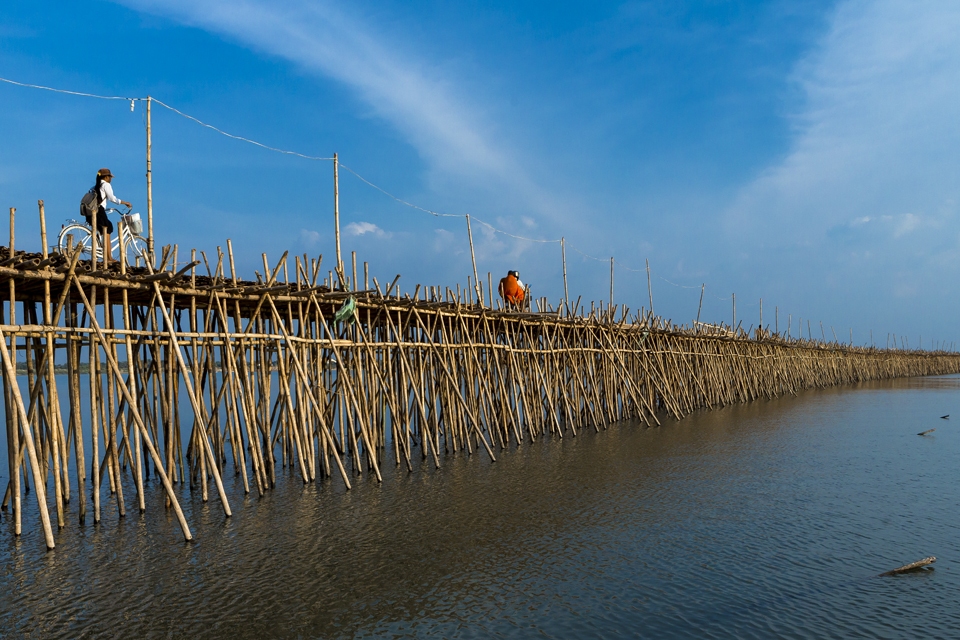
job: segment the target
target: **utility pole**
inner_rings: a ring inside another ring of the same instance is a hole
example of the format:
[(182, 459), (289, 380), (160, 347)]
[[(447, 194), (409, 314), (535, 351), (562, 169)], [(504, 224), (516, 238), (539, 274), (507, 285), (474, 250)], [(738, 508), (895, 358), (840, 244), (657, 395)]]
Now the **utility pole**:
[(148, 239), (147, 239), (149, 259), (152, 265), (156, 266), (154, 255), (153, 201), (152, 196), (152, 136), (151, 107), (152, 99), (149, 95), (146, 100), (146, 175), (147, 197)]
[(650, 308), (650, 318), (656, 317), (654, 315), (654, 311), (652, 295), (651, 275), (650, 274), (649, 260), (646, 260), (646, 266), (648, 285), (648, 292)]
[(613, 309), (614, 299), (614, 259), (612, 256), (610, 259), (610, 304), (611, 314)]
[(470, 214), (466, 214), (466, 219), (471, 257), (477, 296), (479, 302), (482, 307), (484, 303), (482, 286), (479, 281), (476, 263), (470, 218)]
[(565, 255), (565, 238), (561, 237), (561, 244), (562, 268), (563, 273), (564, 295), (564, 302), (566, 306), (568, 317), (571, 313), (570, 304), (567, 282), (567, 273)]
[(342, 263), (341, 254), (340, 231), (339, 208), (338, 173), (338, 154), (334, 152), (333, 161), (334, 183), (334, 213), (335, 231), (336, 253), (337, 268), (338, 272), (338, 277), (342, 277)]
[(697, 315), (695, 329), (698, 334), (699, 332), (700, 322), (699, 320), (701, 315), (702, 305), (703, 296), (705, 288), (705, 283), (702, 283), (700, 298)]

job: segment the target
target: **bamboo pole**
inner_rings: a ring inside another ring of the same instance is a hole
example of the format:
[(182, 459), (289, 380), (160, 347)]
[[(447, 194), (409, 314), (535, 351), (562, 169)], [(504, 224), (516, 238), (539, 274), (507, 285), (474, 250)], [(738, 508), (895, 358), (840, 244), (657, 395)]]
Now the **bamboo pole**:
[(699, 334), (700, 328), (700, 321), (702, 306), (703, 298), (705, 287), (705, 283), (703, 283), (701, 289), (697, 315), (695, 323), (695, 332)]
[(334, 215), (335, 231), (336, 253), (336, 263), (338, 272), (342, 272), (343, 267), (341, 255), (340, 230), (339, 199), (338, 168), (338, 154), (334, 152), (333, 161), (334, 197)]
[(570, 316), (572, 312), (570, 307), (570, 303), (567, 279), (567, 271), (565, 255), (565, 238), (561, 236), (561, 247), (562, 269), (564, 292), (564, 302), (566, 309), (566, 315)]
[(469, 214), (465, 215), (466, 220), (473, 271), (474, 283), (478, 303), (482, 306), (484, 303), (482, 286), (479, 279), (475, 255), (471, 224), (471, 218)]
[[(42, 476), (34, 439), (29, 423), (18, 384), (14, 382), (12, 390), (16, 410), (23, 426), (22, 433), (26, 446), (30, 465), (34, 480), (34, 489), (37, 500), (46, 545), (49, 550), (55, 549), (55, 545), (46, 500), (45, 482)], [(12, 380), (16, 381), (16, 370), (7, 348), (5, 334), (0, 329), (0, 353), (6, 373)]]
[[(149, 450), (167, 493), (168, 498), (173, 506), (186, 541), (192, 540), (192, 536), (173, 489), (169, 476), (165, 473), (162, 461), (150, 438), (149, 433), (137, 409), (135, 400), (125, 385), (120, 385), (120, 389), (124, 395), (136, 423)], [(106, 344), (107, 340), (96, 318), (95, 308), (87, 297), (76, 275), (72, 275), (73, 281), (88, 313), (88, 318), (100, 344)], [(106, 351), (106, 355), (111, 371), (118, 379), (123, 379), (118, 365), (110, 352)]]
[[(54, 373), (55, 344), (53, 331), (48, 331), (45, 337), (46, 371), (46, 381), (50, 402), (50, 415), (53, 421), (49, 424), (53, 443), (53, 457), (56, 501), (59, 529), (65, 527), (64, 501), (69, 502), (70, 496), (68, 468), (68, 459), (56, 380)], [(43, 322), (49, 329), (53, 326), (51, 302), (50, 280), (44, 280)], [(49, 257), (47, 240), (44, 201), (39, 199), (38, 204), (41, 234), (42, 258), (46, 261)]]
[[(15, 411), (6, 411), (8, 431), (7, 437), (9, 454), (9, 467), (12, 479), (14, 532), (17, 537), (22, 534), (22, 517), (21, 484), (19, 433), (20, 415)], [(10, 350), (14, 359), (13, 373), (8, 374), (8, 370), (4, 367), (4, 375), (5, 407), (12, 407), (15, 398), (13, 391), (18, 385), (16, 374), (17, 347), (15, 333), (10, 334)], [(9, 207), (9, 259), (12, 263), (15, 259), (15, 207)], [(9, 321), (11, 325), (16, 325), (16, 291), (14, 279), (10, 278), (8, 282), (9, 304)]]
[(612, 315), (614, 304), (614, 259), (611, 255), (610, 262), (610, 302), (609, 302), (611, 310), (611, 322), (613, 319)]
[(649, 307), (649, 313), (651, 319), (655, 317), (652, 294), (652, 287), (650, 269), (649, 265), (649, 261), (647, 258), (646, 263), (646, 268), (648, 285)]
[(153, 206), (152, 181), (152, 130), (151, 111), (152, 99), (149, 95), (146, 99), (146, 178), (147, 200), (147, 216), (148, 228), (147, 249), (149, 255), (147, 259), (152, 266), (156, 266), (154, 247)]
[[(170, 348), (173, 352), (180, 370), (189, 400), (196, 416), (202, 416), (203, 412), (181, 350), (174, 326), (163, 299), (158, 283), (154, 280), (153, 285), (158, 306), (167, 327), (170, 343)], [(202, 449), (201, 455), (205, 455), (216, 484), (225, 515), (229, 518), (232, 514), (208, 437), (204, 428), (198, 440)]]
[[(256, 283), (238, 279), (230, 241), (213, 271), (207, 261), (208, 283), (195, 274), (196, 259), (177, 273), (177, 246), (164, 248), (160, 272), (147, 276), (128, 272), (124, 254), (120, 259), (121, 279), (103, 271), (91, 276), (75, 251), (68, 271), (13, 252), (0, 270), (11, 291), (11, 324), (0, 317), (5, 347), (23, 339), (30, 394), (22, 421), (18, 411), (7, 412), (8, 425), (22, 424), (7, 441), (12, 470), (37, 467), (43, 484), (52, 470), (56, 497), (67, 498), (67, 442), (74, 439), (83, 518), (84, 425), (80, 411), (79, 367), (89, 366), (95, 512), (99, 506), (98, 484), (105, 475), (122, 508), (122, 472), (132, 464), (141, 512), (145, 507), (141, 470), (148, 473), (150, 457), (170, 485), (165, 498), (177, 509), (171, 483), (184, 479), (200, 485), (205, 499), (208, 475), (219, 480), (229, 464), (226, 446), (229, 442), (236, 474), (246, 476), (246, 452), (260, 493), (276, 482), (276, 463), (296, 466), (304, 482), (331, 476), (331, 455), (349, 488), (344, 462), (377, 474), (390, 444), (395, 463), (411, 469), (412, 446), (439, 466), (441, 456), (486, 449), (493, 461), (492, 448), (548, 436), (560, 438), (592, 425), (596, 431), (631, 417), (653, 425), (663, 411), (679, 419), (697, 409), (778, 396), (808, 388), (895, 376), (953, 372), (960, 368), (960, 357), (941, 351), (874, 350), (872, 346), (793, 340), (747, 340), (700, 326), (704, 286), (692, 330), (657, 317), (652, 310), (652, 274), (647, 270), (651, 310), (631, 317), (614, 303), (615, 259), (611, 259), (611, 297), (587, 318), (570, 318), (580, 307), (565, 298), (567, 317), (542, 297), (534, 301), (538, 315), (489, 311), (476, 273), (469, 277), (467, 289), (417, 286), (412, 294), (400, 295), (396, 278), (386, 293), (355, 295), (361, 284), (353, 251), (350, 278), (337, 268), (342, 290), (316, 289), (320, 260), (296, 262), (294, 283), (287, 274), (286, 253), (272, 270), (266, 260)], [(66, 346), (71, 419), (62, 420), (57, 410), (54, 357), (58, 342)], [(326, 322), (352, 293), (358, 308), (349, 328)], [(3, 367), (8, 406), (15, 407), (10, 369)], [(180, 443), (180, 421), (193, 419), (189, 442)], [(76, 347), (80, 340), (89, 342), (89, 363), (80, 363)], [(17, 291), (24, 304), (24, 324), (14, 324)], [(71, 295), (83, 297), (84, 321), (78, 323)], [(122, 327), (112, 321), (118, 290), (123, 308)], [(51, 309), (51, 285), (64, 282), (55, 311)], [(149, 443), (165, 439), (166, 465)], [(36, 465), (29, 460), (26, 431), (35, 440)], [(180, 411), (181, 383), (185, 386), (191, 408)], [(126, 380), (119, 371), (121, 344), (127, 356)], [(223, 279), (224, 258), (230, 259), (231, 278)], [(4, 503), (15, 494), (11, 477)], [(47, 244), (41, 206), (41, 243)]]

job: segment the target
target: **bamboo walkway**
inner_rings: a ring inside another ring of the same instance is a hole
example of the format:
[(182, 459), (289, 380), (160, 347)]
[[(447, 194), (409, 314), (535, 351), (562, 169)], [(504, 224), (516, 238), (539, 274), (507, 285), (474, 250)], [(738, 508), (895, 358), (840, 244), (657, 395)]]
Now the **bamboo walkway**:
[[(960, 372), (960, 354), (860, 348), (767, 335), (711, 335), (615, 307), (576, 316), (537, 300), (535, 312), (507, 312), (490, 307), (492, 284), (455, 289), (418, 285), (412, 294), (401, 295), (396, 280), (385, 289), (364, 271), (361, 288), (354, 256), (351, 277), (330, 272), (321, 281), (321, 259), (284, 256), (248, 282), (237, 278), (230, 241), (212, 260), (193, 251), (187, 266), (177, 269), (177, 247), (164, 247), (157, 269), (94, 265), (79, 255), (31, 254), (0, 246), (0, 349), (10, 476), (2, 501), (20, 535), (24, 502), (32, 485), (47, 548), (55, 547), (55, 529), (67, 526), (69, 505), (80, 522), (100, 520), (103, 509), (166, 508), (174, 511), (186, 540), (193, 537), (178, 500), (185, 485), (217, 500), (227, 517), (232, 513), (222, 477), (232, 472), (246, 491), (262, 495), (274, 487), (279, 473), (293, 473), (305, 483), (325, 480), (345, 483), (366, 472), (380, 480), (383, 464), (412, 468), (418, 457), (439, 466), (444, 456), (465, 452), (495, 461), (498, 450), (547, 437), (561, 438), (629, 419), (654, 426), (667, 416), (678, 420), (696, 410), (797, 393), (801, 390), (885, 378)], [(144, 487), (152, 477), (163, 483), (164, 495), (148, 500)]]

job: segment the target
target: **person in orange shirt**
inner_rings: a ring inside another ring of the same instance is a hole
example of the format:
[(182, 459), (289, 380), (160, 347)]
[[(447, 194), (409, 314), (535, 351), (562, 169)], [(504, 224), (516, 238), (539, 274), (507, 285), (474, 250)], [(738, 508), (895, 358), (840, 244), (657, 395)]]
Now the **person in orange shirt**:
[(512, 270), (508, 272), (507, 276), (501, 279), (498, 289), (499, 293), (504, 300), (508, 309), (522, 309), (525, 294), (523, 286), (520, 281), (518, 272)]

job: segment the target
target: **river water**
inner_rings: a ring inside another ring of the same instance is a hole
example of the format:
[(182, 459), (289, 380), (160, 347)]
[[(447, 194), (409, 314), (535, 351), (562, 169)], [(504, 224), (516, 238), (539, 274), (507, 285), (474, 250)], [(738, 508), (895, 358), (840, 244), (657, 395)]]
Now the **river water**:
[[(602, 432), (538, 442), (500, 453), (495, 464), (478, 455), (443, 459), (439, 471), (425, 465), (411, 473), (387, 467), (382, 486), (364, 475), (348, 493), (338, 481), (306, 485), (287, 475), (267, 497), (243, 496), (240, 482), (229, 478), (234, 517), (225, 519), (214, 494), (206, 505), (182, 488), (184, 507), (197, 542), (183, 543), (174, 517), (162, 509), (162, 487), (151, 481), (147, 514), (120, 518), (105, 498), (103, 523), (78, 527), (73, 513), (53, 552), (45, 553), (34, 507), (25, 509), (24, 534), (15, 540), (8, 513), (0, 521), (0, 634), (4, 637), (528, 637), (696, 637), (701, 638), (960, 637), (960, 482), (960, 377), (934, 377), (857, 385), (705, 412), (656, 428), (617, 424)], [(939, 557), (934, 570), (880, 579), (876, 574), (930, 555)]]

